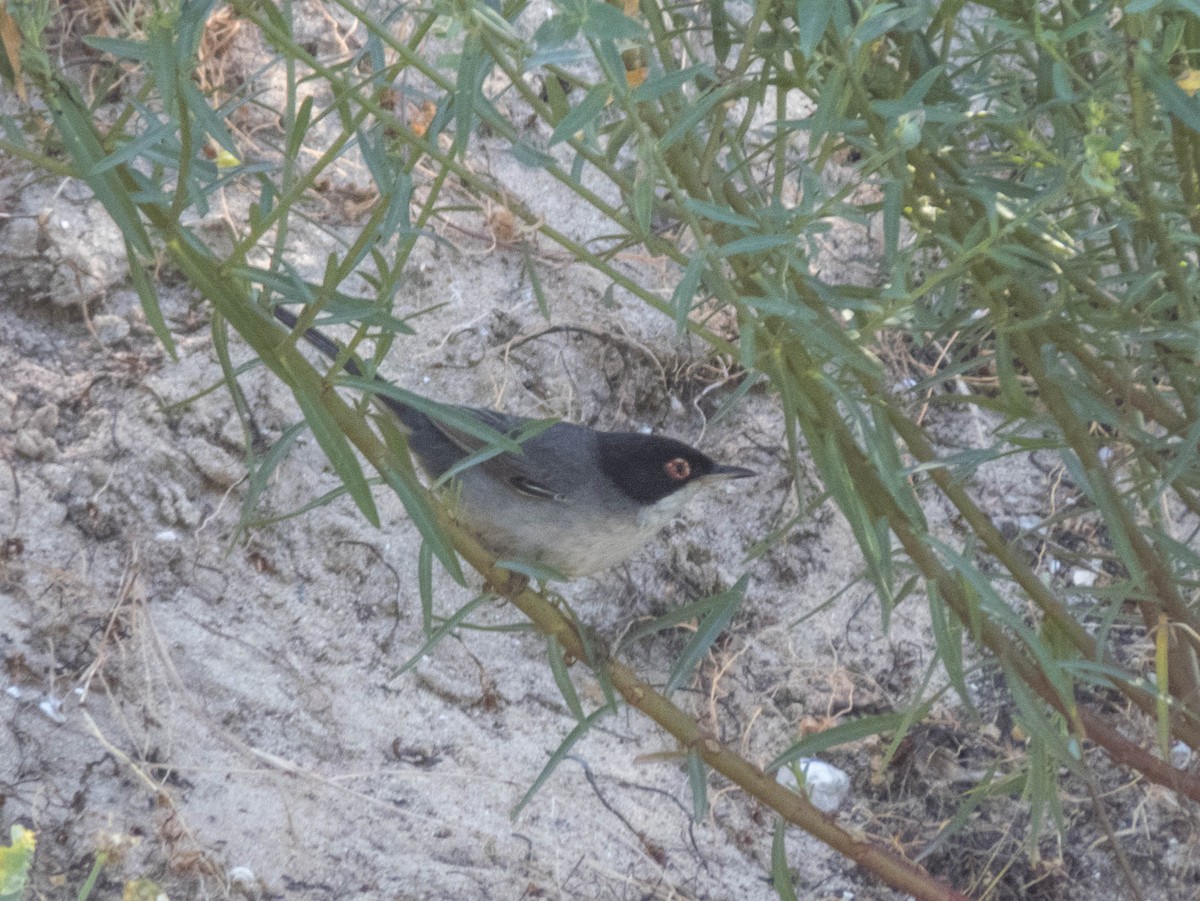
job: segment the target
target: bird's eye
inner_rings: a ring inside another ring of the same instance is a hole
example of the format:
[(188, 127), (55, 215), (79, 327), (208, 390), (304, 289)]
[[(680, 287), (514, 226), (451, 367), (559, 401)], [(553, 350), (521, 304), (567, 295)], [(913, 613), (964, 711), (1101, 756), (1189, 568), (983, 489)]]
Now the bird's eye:
[(685, 458), (677, 457), (666, 462), (664, 468), (667, 475), (671, 480), (682, 482), (688, 479), (691, 473), (691, 468), (689, 463)]

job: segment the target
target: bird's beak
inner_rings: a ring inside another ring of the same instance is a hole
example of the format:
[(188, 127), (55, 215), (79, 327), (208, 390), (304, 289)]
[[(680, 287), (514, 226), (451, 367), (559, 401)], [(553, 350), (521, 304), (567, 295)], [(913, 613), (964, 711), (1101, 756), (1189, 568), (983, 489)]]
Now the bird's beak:
[(750, 469), (736, 466), (717, 464), (706, 477), (707, 479), (724, 481), (724, 480), (745, 478), (758, 476), (756, 472)]

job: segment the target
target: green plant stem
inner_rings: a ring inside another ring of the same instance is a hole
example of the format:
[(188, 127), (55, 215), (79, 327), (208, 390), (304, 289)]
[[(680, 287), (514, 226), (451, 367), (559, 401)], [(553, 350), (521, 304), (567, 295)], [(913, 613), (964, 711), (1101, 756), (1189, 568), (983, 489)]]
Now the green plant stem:
[[(982, 541), (984, 548), (1000, 562), (1048, 619), (1054, 622), (1069, 638), (1074, 646), (1088, 659), (1117, 668), (1117, 663), (1097, 645), (1094, 639), (1045, 585), (1017, 550), (1003, 535), (990, 519), (974, 502), (948, 469), (936, 466), (928, 471), (929, 476), (940, 488)], [(937, 457), (926, 436), (912, 420), (890, 406), (887, 412), (891, 423), (918, 461), (928, 463), (936, 461)], [(1200, 717), (1190, 710), (1177, 708), (1172, 729), (1191, 746), (1200, 746)], [(1149, 717), (1156, 715), (1158, 699), (1155, 694), (1128, 680), (1115, 683)]]
[[(1169, 614), (1174, 622), (1183, 623), (1193, 631), (1200, 631), (1200, 626), (1180, 596), (1172, 573), (1132, 519), (1126, 504), (1100, 464), (1095, 440), (1074, 412), (1057, 379), (1047, 372), (1043, 360), (1044, 347), (1054, 347), (1053, 335), (1042, 336), (1024, 330), (1014, 331), (1010, 339), (1021, 361), (1034, 377), (1042, 399), (1063, 431), (1066, 442), (1081, 462), (1101, 508), (1116, 518), (1111, 524), (1121, 529), (1122, 537), (1129, 545), (1154, 603), (1148, 603), (1148, 598), (1141, 604), (1144, 623), (1149, 630), (1155, 626), (1159, 606)], [(1172, 694), (1188, 710), (1189, 719), (1200, 712), (1200, 682), (1194, 649), (1177, 641), (1172, 648)], [(1037, 320), (1042, 313), (1038, 299), (1020, 285), (1008, 285), (1005, 298), (991, 299), (993, 317), (1002, 322), (1006, 314), (1006, 298), (1025, 318)], [(976, 278), (980, 284), (995, 284), (1002, 274), (987, 257), (978, 256), (968, 264), (977, 270)], [(917, 189), (929, 191), (939, 198), (939, 205), (954, 206), (934, 178), (919, 179)], [(977, 209), (953, 230), (959, 240), (964, 240), (968, 229), (965, 221), (973, 221), (984, 212)], [(1157, 414), (1183, 428), (1187, 422), (1176, 414), (1166, 415), (1157, 404), (1146, 404)], [(1091, 358), (1072, 337), (1080, 358)], [(1105, 375), (1104, 368), (1092, 362), (1090, 370)]]
[[(595, 664), (629, 703), (675, 737), (682, 749), (697, 752), (705, 763), (785, 818), (852, 860), (894, 888), (920, 899), (949, 899), (964, 901), (966, 897), (930, 877), (922, 868), (889, 851), (853, 835), (813, 805), (804, 795), (790, 790), (714, 738), (689, 715), (624, 664), (611, 660)], [(589, 660), (589, 649), (573, 623), (540, 593), (523, 586), (523, 581), (508, 570), (496, 569), (493, 558), (443, 512), (442, 525), (465, 560), (484, 576), (485, 580), (527, 616), (541, 632), (557, 641), (568, 655), (578, 660)]]
[(1149, 231), (1164, 278), (1175, 298), (1179, 310), (1190, 321), (1195, 319), (1195, 303), (1183, 277), (1184, 259), (1163, 224), (1163, 216), (1156, 189), (1151, 180), (1152, 162), (1145, 155), (1146, 148), (1152, 146), (1155, 141), (1150, 124), (1150, 110), (1154, 107), (1135, 65), (1136, 41), (1141, 32), (1140, 22), (1144, 18), (1140, 14), (1123, 17), (1131, 38), (1123, 71), (1130, 98), (1132, 134), (1135, 140), (1132, 144), (1133, 169), (1139, 195), (1137, 199), (1143, 212), (1141, 223)]
[[(880, 480), (877, 469), (862, 452), (834, 409), (825, 406), (818, 391), (810, 389), (804, 393), (817, 405), (810, 415), (821, 428), (831, 432), (852, 478), (875, 516), (884, 517), (914, 564), (927, 580), (937, 584), (940, 593), (957, 617), (972, 634), (1046, 702), (1108, 752), (1114, 761), (1134, 766), (1149, 778), (1200, 801), (1200, 779), (1170, 766), (1126, 739), (1094, 713), (1063, 694), (1040, 667), (999, 627), (976, 611), (959, 578), (944, 568), (909, 520), (908, 515), (893, 497), (890, 488)], [(794, 345), (791, 353), (779, 358), (791, 369), (791, 376), (801, 383), (808, 380), (807, 356), (802, 347)], [(1172, 726), (1195, 739), (1195, 723), (1174, 717)]]
[[(1195, 633), (1200, 626), (1179, 593), (1175, 579), (1158, 551), (1143, 534), (1100, 461), (1095, 439), (1073, 411), (1057, 380), (1045, 369), (1041, 350), (1028, 333), (1016, 333), (1012, 339), (1014, 348), (1037, 382), (1042, 399), (1063, 430), (1067, 443), (1081, 462), (1098, 505), (1106, 514), (1110, 527), (1121, 529), (1120, 540), (1127, 543), (1140, 570), (1134, 573), (1135, 583), (1143, 583), (1148, 596), (1138, 601), (1147, 630), (1155, 629), (1159, 609), (1165, 611), (1173, 622), (1183, 624)], [(1183, 642), (1176, 642), (1172, 650), (1171, 683), (1172, 695), (1193, 714), (1200, 713), (1200, 683), (1196, 679), (1196, 657), (1193, 649)]]
[[(947, 470), (935, 470), (933, 477), (984, 540), (986, 547), (1014, 576), (1047, 617), (1056, 623), (1084, 655), (1093, 660), (1107, 661), (1084, 628), (1048, 590), (983, 513), (970, 500), (964, 491), (954, 486)], [(1187, 678), (1195, 667), (1186, 647), (1176, 646), (1177, 657), (1172, 672), (1180, 692), (1175, 696), (1185, 701), (1183, 714), (1175, 717), (1173, 723), (1177, 732), (1189, 736), (1194, 744), (1200, 732), (1187, 700), (1195, 693)], [(934, 459), (932, 449), (919, 428), (898, 412), (879, 385), (866, 385), (871, 396), (886, 407), (898, 432), (903, 435), (918, 459), (928, 462)], [(1186, 612), (1158, 555), (1139, 535), (1135, 554), (1150, 571), (1153, 584), (1165, 594), (1165, 602), (1175, 616), (1186, 617)], [(1107, 486), (1107, 477), (1097, 463), (1095, 443), (1085, 429), (1074, 428), (1075, 416), (1065, 403), (1055, 406), (1056, 418), (1066, 425), (1068, 441), (1082, 459), (1094, 461), (1089, 470)], [(958, 256), (960, 267), (982, 267), (981, 283), (989, 283), (997, 273), (990, 272), (989, 250), (1004, 236), (1020, 231), (1023, 221), (1017, 221), (973, 246), (974, 258)], [(1136, 391), (1127, 380), (1122, 390), (1126, 396), (1137, 401), (1152, 414), (1182, 428), (1182, 418), (1154, 396)], [(683, 184), (691, 195), (705, 200), (704, 192), (696, 193), (701, 182), (691, 160), (667, 159), (673, 171), (681, 170), (686, 174)], [(799, 276), (793, 277), (792, 286), (817, 316), (828, 317), (827, 309)], [(1156, 698), (1128, 680), (1117, 683), (1145, 711), (1153, 716)], [(1073, 338), (1073, 351), (1097, 374), (1111, 384), (1118, 379)], [(961, 205), (944, 195), (938, 182), (929, 180), (919, 186), (936, 197), (934, 204), (956, 212)], [(724, 198), (736, 211), (750, 215), (754, 208), (726, 181)], [(755, 269), (734, 259), (732, 263), (742, 282), (754, 282), (759, 277)], [(1110, 484), (1106, 494), (1118, 512), (1126, 510)], [(969, 625), (973, 616), (963, 604), (957, 610), (964, 623)], [(1034, 312), (1035, 303), (1019, 291), (1027, 315)], [(976, 221), (981, 210), (957, 212), (965, 220)], [(1034, 350), (1027, 342), (1022, 360), (1028, 367)], [(874, 118), (869, 125), (882, 136), (884, 122)], [(926, 570), (926, 576), (950, 577), (939, 568)], [(821, 418), (828, 426), (838, 414), (831, 409)], [(930, 172), (949, 163), (941, 159), (935, 167), (925, 166), (919, 171)], [(1044, 696), (1049, 684), (1042, 683), (1038, 692)], [(863, 92), (858, 98), (864, 107), (869, 105)], [(652, 120), (659, 134), (666, 128)], [(1126, 533), (1134, 531), (1126, 521)], [(738, 291), (745, 292), (750, 286), (744, 285)], [(1016, 660), (1010, 650), (1005, 656)], [(848, 438), (843, 444), (855, 446)]]
[(35, 167), (48, 173), (61, 177), (75, 177), (76, 171), (70, 165), (55, 159), (33, 151), (4, 139), (0, 139), (0, 152), (6, 155), (26, 161)]
[[(706, 763), (789, 820), (851, 858), (895, 888), (917, 898), (962, 901), (965, 897), (929, 877), (921, 868), (842, 829), (804, 797), (784, 787), (701, 730), (695, 721), (624, 665), (611, 660), (603, 665), (606, 675), (631, 704), (647, 714), (677, 738), (684, 747), (695, 749)], [(388, 481), (402, 471), (411, 475), (411, 462), (397, 459), (393, 451), (375, 436), (361, 414), (343, 400), (287, 338), (282, 340), (269, 314), (250, 303), (246, 290), (225, 274), (189, 240), (164, 209), (145, 203), (141, 210), (165, 239), (166, 247), (186, 276), (210, 299), (271, 369), (295, 391), (317, 399), (362, 455)], [(573, 624), (552, 604), (538, 593), (525, 589), (511, 599), (546, 634), (554, 637), (569, 654), (587, 660), (588, 648)], [(511, 572), (494, 568), (494, 559), (450, 519), (443, 507), (430, 507), (461, 555), (502, 592), (515, 590), (516, 578)]]

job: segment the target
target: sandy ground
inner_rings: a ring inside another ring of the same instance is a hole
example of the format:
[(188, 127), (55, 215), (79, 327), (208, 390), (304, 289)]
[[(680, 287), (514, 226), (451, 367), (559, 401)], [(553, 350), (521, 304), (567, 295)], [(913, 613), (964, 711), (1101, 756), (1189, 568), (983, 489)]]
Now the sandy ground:
[[(0, 650), (7, 667), (0, 759), (4, 821), (28, 821), (42, 835), (36, 873), (40, 891), (81, 885), (98, 848), (120, 852), (101, 877), (107, 895), (125, 877), (149, 875), (178, 897), (522, 897), (769, 897), (770, 824), (763, 811), (715, 781), (710, 817), (693, 824), (686, 773), (668, 741), (637, 714), (622, 713), (585, 738), (515, 822), (509, 814), (574, 723), (550, 677), (544, 641), (529, 631), (460, 631), (399, 679), (390, 674), (423, 645), (416, 573), (418, 540), (397, 500), (379, 490), (383, 528), (368, 527), (347, 498), (234, 538), (246, 487), (242, 428), (221, 382), (204, 311), (184, 288), (163, 284), (163, 305), (180, 341), (181, 359), (170, 362), (150, 334), (122, 268), (116, 231), (78, 186), (24, 186), (18, 178), (8, 185), (16, 216), (0, 225), (6, 297), (0, 308), (0, 441), (7, 469), (0, 491), (6, 547), (0, 608)], [(581, 619), (611, 639), (633, 622), (753, 575), (752, 588), (721, 656), (683, 698), (726, 738), (764, 764), (796, 737), (799, 717), (849, 704), (856, 677), (835, 656), (851, 634), (866, 658), (888, 661), (905, 638), (881, 638), (858, 590), (796, 631), (791, 626), (853, 579), (859, 564), (842, 521), (825, 510), (762, 559), (744, 565), (745, 551), (795, 508), (770, 398), (752, 395), (723, 424), (704, 428), (721, 390), (692, 406), (712, 367), (676, 338), (673, 324), (627, 304), (606, 310), (600, 286), (579, 270), (546, 263), (543, 277), (555, 303), (548, 323), (519, 277), (520, 255), (460, 236), (461, 251), (429, 245), (412, 264), (411, 309), (445, 303), (393, 357), (394, 380), (437, 397), (619, 428), (652, 427), (759, 470), (761, 478), (704, 497), (629, 565), (563, 589)], [(303, 439), (266, 493), (260, 515), (287, 514), (337, 486), (317, 448)], [(802, 879), (830, 898), (861, 880), (850, 866), (798, 835), (790, 840)], [(242, 379), (260, 427), (273, 440), (299, 415), (287, 392), (256, 369)], [(682, 631), (637, 644), (627, 653), (639, 669), (661, 680), (688, 637)], [(438, 576), (436, 609), (447, 615), (474, 596)], [(515, 611), (491, 602), (471, 622), (493, 627), (521, 623)], [(98, 276), (83, 318), (76, 272), (87, 267)], [(593, 704), (602, 698), (597, 685), (577, 666), (577, 689)]]
[[(222, 383), (204, 305), (168, 271), (157, 274), (163, 306), (181, 352), (170, 361), (152, 336), (129, 284), (119, 234), (80, 184), (48, 182), (7, 164), (0, 179), (0, 478), (0, 657), (4, 662), (0, 725), (0, 827), (22, 821), (41, 836), (33, 883), (38, 898), (74, 897), (99, 853), (108, 854), (95, 897), (116, 897), (124, 880), (147, 876), (176, 898), (770, 898), (771, 816), (714, 777), (709, 815), (693, 823), (687, 772), (669, 740), (640, 715), (625, 710), (585, 736), (516, 820), (510, 813), (575, 724), (552, 679), (544, 643), (511, 608), (492, 601), (402, 677), (393, 672), (422, 648), (416, 534), (395, 498), (377, 489), (383, 527), (369, 528), (345, 496), (291, 517), (238, 530), (246, 491), (245, 435)], [(488, 210), (437, 222), (442, 241), (422, 240), (405, 276), (404, 309), (435, 307), (393, 351), (386, 371), (397, 383), (438, 398), (622, 429), (650, 428), (700, 444), (716, 458), (757, 468), (761, 477), (702, 497), (629, 564), (562, 589), (580, 619), (611, 640), (635, 622), (752, 576), (746, 599), (728, 635), (680, 699), (720, 736), (763, 765), (804, 732), (850, 714), (887, 711), (908, 699), (933, 657), (926, 610), (918, 596), (896, 611), (885, 635), (849, 529), (829, 505), (820, 505), (764, 556), (746, 563), (747, 551), (819, 493), (815, 483), (793, 486), (782, 463), (781, 422), (771, 396), (754, 391), (720, 424), (706, 421), (727, 394), (720, 364), (677, 336), (673, 324), (541, 247), (533, 254), (552, 306), (548, 321), (539, 310), (518, 248), (493, 242)], [(802, 898), (894, 899), (848, 863), (793, 829), (786, 847)], [(260, 521), (291, 514), (338, 486), (313, 441), (302, 438), (259, 502)], [(580, 237), (603, 233), (604, 226), (484, 142), (474, 159)], [(312, 212), (325, 226), (296, 234), (293, 260), (317, 279), (334, 236), (354, 233), (341, 201), (368, 186), (352, 166)], [(986, 473), (979, 492), (990, 508), (1012, 518), (1039, 513), (1046, 497), (1046, 473), (1019, 460)], [(855, 782), (841, 822), (890, 834), (877, 817), (882, 780), (871, 768), (880, 748), (868, 742), (833, 755)], [(871, 285), (878, 248), (871, 235), (845, 225), (826, 237), (821, 275)], [(258, 368), (241, 378), (259, 428), (272, 441), (300, 416), (288, 392)], [(648, 677), (662, 682), (690, 633), (680, 630), (632, 644), (625, 657)], [(619, 265), (669, 295), (677, 274), (660, 261), (630, 254)], [(436, 611), (447, 616), (475, 596), (437, 574)], [(1109, 871), (1072, 871), (1073, 898), (1111, 890)], [(959, 442), (986, 441), (990, 424), (972, 420), (943, 426)], [(595, 680), (576, 666), (575, 687), (591, 706), (603, 699)], [(229, 196), (208, 225), (245, 210), (246, 197)], [(1167, 882), (1189, 876), (1186, 856), (1167, 868)], [(942, 510), (932, 502), (931, 522), (953, 534)]]
[[(683, 895), (769, 897), (761, 812), (734, 793), (716, 793), (709, 822), (691, 823), (685, 772), (677, 759), (647, 759), (672, 747), (641, 717), (624, 713), (585, 739), (515, 823), (508, 814), (573, 724), (546, 666), (545, 642), (529, 631), (462, 631), (398, 680), (389, 673), (421, 648), (415, 533), (396, 500), (378, 490), (384, 528), (368, 528), (347, 498), (233, 539), (246, 482), (241, 430), (224, 389), (195, 397), (221, 380), (207, 329), (182, 290), (168, 290), (167, 315), (181, 332), (181, 361), (168, 361), (146, 329), (132, 293), (116, 286), (91, 312), (92, 324), (129, 333), (118, 341), (98, 342), (76, 308), (56, 306), (31, 284), (0, 307), (0, 369), (6, 373), (0, 416), (8, 473), (0, 492), (7, 543), (0, 640), (8, 671), (4, 741), (5, 818), (29, 817), (42, 835), (41, 876), (81, 882), (97, 846), (131, 846), (112, 874), (169, 872), (200, 897), (232, 888), (263, 896), (516, 897), (528, 892), (581, 896)], [(698, 711), (744, 694), (762, 704), (779, 691), (833, 708), (829, 652), (844, 633), (854, 599), (796, 633), (789, 625), (844, 585), (857, 567), (845, 527), (830, 515), (752, 566), (743, 555), (791, 505), (770, 400), (752, 397), (726, 424), (706, 430), (704, 449), (762, 470), (761, 479), (702, 498), (629, 566), (563, 589), (583, 621), (612, 637), (634, 620), (732, 583), (743, 570), (755, 575), (716, 690), (700, 683), (690, 693)], [(701, 414), (663, 386), (653, 359), (672, 368), (696, 365), (668, 324), (598, 307), (599, 291), (575, 270), (547, 272), (557, 303), (548, 325), (519, 286), (510, 253), (428, 255), (415, 267), (413, 308), (452, 301), (423, 325), (391, 376), (436, 396), (626, 428), (651, 425), (695, 441)], [(310, 441), (290, 458), (265, 496), (264, 513), (288, 513), (337, 485)], [(721, 731), (763, 763), (786, 743), (795, 714), (740, 705), (719, 717)], [(88, 200), (59, 197), (45, 227), (54, 246), (95, 253), (99, 235), (113, 236)], [(257, 370), (244, 380), (260, 428), (272, 439), (299, 416), (287, 393)], [(673, 635), (632, 648), (635, 665), (661, 679), (687, 636)], [(847, 868), (808, 848), (808, 878), (835, 888)], [(437, 611), (449, 614), (473, 595), (438, 577)], [(493, 602), (472, 619), (483, 626), (521, 623), (515, 611)], [(557, 331), (505, 353), (513, 338), (545, 330), (551, 324), (589, 330)], [(601, 697), (592, 679), (577, 671), (577, 688), (594, 702)], [(896, 640), (865, 637), (884, 655)]]

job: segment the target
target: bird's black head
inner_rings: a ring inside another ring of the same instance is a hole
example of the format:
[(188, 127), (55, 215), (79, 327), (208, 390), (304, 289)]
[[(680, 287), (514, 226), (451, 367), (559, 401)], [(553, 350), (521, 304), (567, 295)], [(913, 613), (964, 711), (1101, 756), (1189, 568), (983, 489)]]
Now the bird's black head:
[(753, 471), (739, 467), (721, 465), (693, 447), (674, 439), (636, 433), (603, 433), (598, 433), (600, 462), (604, 472), (627, 497), (642, 505), (654, 504), (688, 485), (702, 480), (749, 477), (755, 475)]

